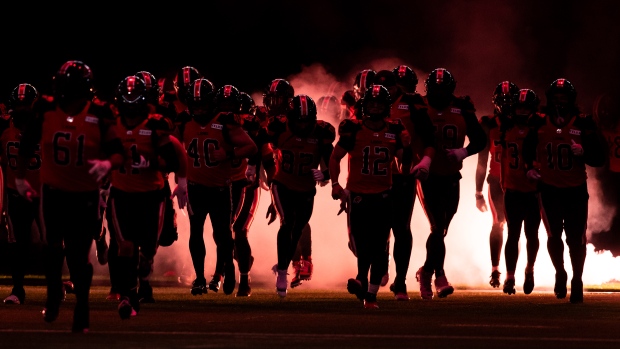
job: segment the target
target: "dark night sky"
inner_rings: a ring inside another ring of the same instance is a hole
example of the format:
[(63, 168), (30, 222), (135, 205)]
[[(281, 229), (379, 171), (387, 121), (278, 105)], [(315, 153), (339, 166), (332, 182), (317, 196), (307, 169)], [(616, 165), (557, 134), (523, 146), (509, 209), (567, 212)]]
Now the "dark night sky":
[(90, 65), (94, 72), (98, 89), (108, 95), (124, 76), (146, 69), (158, 77), (172, 73), (182, 66), (193, 65), (218, 86), (230, 83), (247, 92), (258, 92), (274, 78), (294, 76), (307, 66), (318, 63), (347, 86), (352, 86), (354, 74), (370, 65), (373, 60), (388, 57), (395, 58), (427, 74), (434, 68), (444, 67), (451, 71), (458, 82), (456, 94), (471, 96), (480, 110), (488, 107), (492, 90), (502, 80), (511, 80), (521, 87), (529, 87), (542, 95), (549, 83), (559, 77), (566, 77), (577, 87), (581, 106), (589, 108), (595, 96), (614, 87), (618, 78), (617, 64), (620, 60), (620, 26), (618, 22), (619, 4), (612, 1), (412, 1), (333, 1), (319, 0), (312, 2), (288, 1), (261, 1), (249, 3), (240, 1), (189, 3), (174, 1), (163, 7), (116, 6), (110, 3), (91, 3), (69, 8), (49, 3), (35, 12), (4, 9), (3, 60), (5, 68), (0, 72), (1, 92), (7, 94), (19, 83), (29, 81), (43, 91), (48, 91), (51, 75), (67, 59), (80, 59)]

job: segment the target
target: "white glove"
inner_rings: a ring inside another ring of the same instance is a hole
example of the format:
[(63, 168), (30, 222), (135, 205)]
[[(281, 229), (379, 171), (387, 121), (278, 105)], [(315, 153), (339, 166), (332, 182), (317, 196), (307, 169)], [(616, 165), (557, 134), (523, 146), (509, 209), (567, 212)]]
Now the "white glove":
[(421, 180), (425, 180), (428, 178), (431, 161), (430, 157), (426, 156), (424, 156), (419, 163), (410, 169), (410, 174), (414, 175), (415, 178)]
[(176, 195), (177, 199), (178, 207), (181, 209), (185, 208), (188, 202), (187, 185), (187, 178), (177, 178), (177, 182), (178, 182), (172, 193), (171, 198), (172, 200)]
[(582, 145), (577, 143), (572, 139), (571, 140), (572, 144), (571, 146), (571, 150), (575, 156), (583, 156), (584, 151)]
[(256, 177), (256, 166), (254, 165), (250, 165), (248, 164), (246, 168), (245, 175), (245, 176), (248, 181), (253, 183), (255, 181)]
[(469, 155), (466, 148), (458, 148), (456, 149), (448, 149), (446, 150), (446, 154), (449, 160), (453, 162), (461, 162)]
[(324, 180), (324, 176), (322, 172), (320, 170), (316, 169), (311, 169), (314, 180), (318, 182), (322, 182)]
[(28, 181), (24, 179), (16, 178), (15, 181), (16, 188), (19, 194), (25, 198), (29, 201), (31, 201), (33, 197), (37, 195), (36, 191), (33, 189)]
[(142, 155), (140, 155), (140, 160), (137, 162), (133, 162), (132, 164), (132, 168), (139, 169), (149, 168), (150, 163), (151, 162)]
[(529, 179), (533, 181), (538, 181), (541, 177), (540, 173), (535, 169), (531, 169), (527, 172), (526, 177)]
[(88, 163), (92, 165), (88, 173), (92, 175), (97, 181), (101, 181), (110, 171), (112, 166), (110, 160), (103, 160), (96, 159), (92, 160), (88, 160)]

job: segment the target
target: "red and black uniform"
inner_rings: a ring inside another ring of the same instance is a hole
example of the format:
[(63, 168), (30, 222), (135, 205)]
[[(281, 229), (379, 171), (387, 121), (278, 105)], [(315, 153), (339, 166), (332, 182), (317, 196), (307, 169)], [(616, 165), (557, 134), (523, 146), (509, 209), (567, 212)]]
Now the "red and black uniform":
[(426, 244), (427, 254), (424, 269), (427, 273), (435, 272), (436, 276), (442, 276), (446, 250), (444, 239), (448, 231), (449, 225), (458, 207), (460, 195), (460, 185), (462, 162), (452, 162), (447, 158), (446, 150), (462, 148), (466, 135), (470, 141), (466, 148), (468, 156), (479, 153), (486, 145), (486, 136), (475, 114), (475, 109), (468, 97), (452, 97), (451, 101), (445, 108), (438, 110), (429, 105), (428, 113), (435, 128), (435, 135), (436, 153), (430, 167), (430, 173), (428, 179), (424, 181), (418, 181), (418, 193), (420, 201), (429, 220), (431, 231)]
[(492, 266), (495, 267), (499, 266), (503, 241), (504, 222), (506, 221), (504, 205), (504, 192), (501, 187), (500, 180), (502, 148), (500, 142), (500, 128), (501, 124), (499, 115), (496, 114), (491, 116), (484, 116), (480, 118), (480, 123), (487, 136), (487, 146), (482, 152), (487, 151), (490, 158), (488, 172), (486, 179), (488, 186), (488, 195), (491, 213), (493, 218), (491, 230), (489, 237), (491, 258)]
[[(240, 274), (246, 274), (250, 271), (253, 261), (252, 253), (248, 238), (248, 234), (249, 228), (254, 219), (256, 210), (258, 207), (260, 197), (259, 176), (257, 175), (253, 183), (249, 183), (245, 175), (249, 159), (237, 159), (233, 161), (232, 170), (232, 192), (233, 214), (234, 250), (234, 255), (238, 265)], [(241, 114), (240, 119), (243, 128), (258, 146), (258, 136), (261, 126), (261, 122), (259, 118), (250, 114)], [(256, 173), (258, 174), (260, 169), (260, 155), (258, 152), (250, 163), (255, 165), (257, 169)]]
[[(358, 274), (355, 279), (362, 281), (362, 289), (366, 290), (367, 284), (379, 285), (388, 268), (388, 260), (385, 253), (392, 225), (391, 219), (393, 212), (393, 207), (391, 194), (392, 178), (392, 164), (398, 150), (402, 150), (401, 134), (406, 128), (398, 121), (386, 121), (381, 129), (375, 130), (368, 128), (362, 120), (343, 120), (339, 126), (339, 139), (337, 144), (348, 152), (348, 173), (346, 189), (350, 191), (348, 198), (349, 211), (348, 216), (348, 228), (350, 247), (357, 258)], [(370, 279), (367, 278), (370, 270)]]
[[(404, 283), (409, 267), (412, 248), (412, 240), (411, 221), (416, 195), (416, 178), (409, 173), (409, 168), (402, 168), (402, 164), (395, 160), (392, 164), (392, 199), (395, 204), (393, 208), (392, 218), (393, 222), (392, 231), (394, 235), (393, 254), (396, 270), (396, 283)], [(399, 120), (411, 136), (411, 145), (413, 157), (412, 166), (417, 165), (420, 159), (426, 155), (432, 159), (435, 154), (428, 154), (429, 149), (434, 149), (434, 134), (433, 125), (428, 114), (427, 107), (421, 95), (417, 94), (402, 94), (396, 97), (392, 105), (389, 120)]]
[(82, 110), (72, 115), (67, 114), (56, 103), (42, 100), (40, 104), (35, 105), (36, 121), (24, 131), (19, 151), (20, 162), (23, 164), (31, 159), (40, 145), (41, 163), (40, 173), (42, 222), (47, 237), (46, 268), (46, 278), (48, 289), (46, 308), (48, 311), (57, 310), (63, 295), (62, 270), (65, 255), (70, 274), (70, 279), (74, 284), (77, 301), (74, 312), (74, 326), (88, 326), (89, 318), (88, 300), (93, 270), (89, 257), (93, 239), (100, 235), (102, 224), (99, 189), (101, 184), (89, 172), (91, 164), (87, 161), (97, 159), (110, 159), (113, 165), (124, 156), (123, 147), (113, 128), (115, 118), (109, 106), (86, 102)]
[[(134, 126), (128, 126), (122, 115), (117, 118), (116, 129), (125, 150), (125, 164), (111, 173), (111, 189), (107, 204), (106, 217), (110, 234), (109, 259), (113, 260), (115, 279), (115, 287), (122, 297), (128, 297), (135, 310), (139, 311), (139, 303), (137, 297), (138, 278), (146, 282), (152, 272), (152, 268), (164, 219), (165, 181), (165, 173), (176, 171), (180, 167), (172, 143), (161, 144), (161, 139), (170, 135), (173, 131), (170, 120), (159, 114), (152, 114)], [(134, 163), (139, 163), (141, 156), (150, 162), (149, 168), (133, 168)], [(162, 172), (159, 167), (163, 161), (166, 171)]]
[(527, 262), (528, 266), (534, 267), (539, 247), (538, 232), (541, 220), (538, 195), (536, 184), (526, 177), (525, 164), (523, 156), (523, 142), (529, 130), (528, 125), (522, 125), (507, 121), (501, 126), (501, 175), (501, 186), (504, 190), (504, 203), (508, 234), (505, 246), (505, 262), (507, 271), (515, 271), (519, 253), (519, 242), (522, 226), (526, 237)]
[(204, 236), (204, 222), (209, 214), (213, 230), (213, 237), (216, 245), (217, 261), (215, 272), (219, 275), (224, 275), (225, 264), (233, 265), (233, 240), (231, 224), (233, 218), (231, 184), (234, 164), (231, 159), (216, 161), (211, 158), (210, 151), (222, 148), (229, 152), (233, 152), (233, 147), (230, 143), (227, 129), (229, 125), (240, 125), (239, 117), (233, 113), (221, 112), (202, 125), (193, 118), (183, 125), (181, 139), (186, 149), (188, 156), (188, 166), (187, 173), (189, 206), (193, 212), (190, 216), (190, 229), (189, 248), (197, 278), (204, 277), (204, 262), (206, 255)]
[[(538, 169), (541, 177), (538, 184), (540, 199), (542, 219), (548, 234), (547, 247), (557, 275), (566, 276), (563, 264), (563, 256), (564, 244), (562, 238), (563, 230), (566, 234), (566, 243), (569, 248), (573, 273), (573, 280), (581, 281), (586, 255), (586, 235), (589, 193), (588, 195), (586, 165), (597, 167), (604, 166), (606, 153), (606, 147), (594, 121), (590, 115), (572, 113), (562, 127), (553, 123), (549, 115), (542, 114), (530, 118), (530, 129), (523, 145), (523, 155), (527, 170)], [(583, 156), (575, 156), (571, 150), (572, 141), (583, 146)]]
[[(29, 201), (19, 194), (15, 186), (18, 153), (22, 136), (22, 132), (11, 119), (0, 119), (0, 156), (3, 174), (4, 196), (2, 209), (7, 213), (8, 239), (9, 244), (8, 253), (8, 260), (13, 283), (13, 294), (20, 296), (25, 295), (24, 288), (24, 280), (26, 269), (28, 265), (29, 248), (31, 243), (31, 235), (33, 223), (37, 225), (40, 235), (39, 240), (44, 243), (45, 237), (39, 223), (39, 197), (34, 197)], [(34, 153), (28, 164), (25, 178), (37, 192), (40, 192), (40, 183), (39, 176), (41, 164), (40, 145), (36, 144)], [(22, 297), (19, 302), (24, 302)]]
[[(271, 119), (264, 131), (263, 140), (263, 156), (271, 153), (275, 155), (275, 172), (271, 186), (272, 201), (280, 218), (280, 227), (277, 238), (278, 252), (278, 270), (287, 270), (291, 262), (304, 228), (308, 223), (313, 212), (314, 198), (316, 194), (316, 183), (311, 170), (317, 169), (321, 161), (328, 164), (333, 148), (333, 142), (335, 138), (335, 129), (330, 123), (320, 120), (302, 135), (294, 133), (289, 127), (287, 117), (280, 116)], [(273, 165), (268, 162), (262, 162), (267, 171)], [(327, 169), (324, 174), (329, 178)]]

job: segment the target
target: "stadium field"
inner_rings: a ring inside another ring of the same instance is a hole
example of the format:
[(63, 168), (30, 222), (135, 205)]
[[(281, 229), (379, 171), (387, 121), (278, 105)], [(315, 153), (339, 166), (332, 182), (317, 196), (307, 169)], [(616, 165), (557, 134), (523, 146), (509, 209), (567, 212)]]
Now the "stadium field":
[[(620, 348), (620, 293), (603, 290), (586, 292), (584, 304), (570, 304), (568, 299), (557, 300), (551, 290), (536, 290), (530, 295), (519, 294), (508, 296), (497, 290), (458, 289), (447, 298), (425, 301), (419, 298), (419, 292), (410, 290), (411, 301), (396, 301), (386, 287), (381, 289), (378, 298), (380, 309), (370, 310), (364, 309), (361, 302), (344, 290), (304, 290), (303, 286), (290, 290), (286, 298), (281, 299), (271, 287), (256, 288), (248, 299), (211, 292), (201, 296), (192, 296), (186, 286), (154, 286), (155, 304), (143, 304), (139, 315), (128, 320), (120, 320), (116, 308), (118, 303), (105, 300), (109, 290), (108, 286), (95, 286), (91, 291), (91, 321), (89, 334), (70, 334), (74, 295), (70, 294), (62, 305), (59, 318), (52, 324), (44, 323), (40, 314), (45, 298), (45, 286), (26, 286), (27, 299), (24, 305), (0, 305), (0, 347), (5, 348), (253, 348), (489, 348)], [(9, 286), (0, 286), (0, 294), (4, 295), (10, 292)]]

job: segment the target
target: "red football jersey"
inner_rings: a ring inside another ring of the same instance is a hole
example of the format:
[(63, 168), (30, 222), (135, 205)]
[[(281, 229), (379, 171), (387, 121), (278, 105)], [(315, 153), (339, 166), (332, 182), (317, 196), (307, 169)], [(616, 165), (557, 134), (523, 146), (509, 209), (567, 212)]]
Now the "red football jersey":
[(232, 160), (214, 161), (210, 155), (211, 151), (222, 148), (228, 151), (233, 151), (232, 145), (227, 141), (226, 130), (227, 125), (231, 123), (238, 123), (233, 114), (229, 113), (220, 113), (203, 126), (192, 119), (185, 124), (182, 138), (188, 155), (188, 180), (209, 187), (217, 187), (226, 186), (230, 184), (232, 180)]
[[(11, 122), (9, 127), (3, 131), (0, 137), (0, 151), (2, 163), (2, 167), (5, 172), (4, 182), (7, 188), (16, 189), (15, 184), (18, 150), (20, 145), (21, 131), (17, 128)], [(28, 166), (25, 178), (38, 193), (40, 185), (40, 172), (41, 164), (40, 145), (37, 144), (35, 154), (31, 159)]]
[(531, 192), (536, 190), (536, 183), (529, 180), (526, 176), (526, 172), (524, 168), (524, 162), (522, 153), (523, 149), (523, 141), (529, 130), (528, 126), (514, 126), (505, 132), (505, 148), (501, 148), (503, 153), (501, 159), (501, 180), (502, 188), (507, 189), (515, 190), (523, 192)]
[(429, 106), (428, 113), (435, 128), (435, 138), (437, 150), (434, 158), (431, 164), (430, 170), (430, 174), (447, 175), (458, 173), (462, 167), (462, 162), (457, 163), (453, 163), (448, 160), (445, 150), (463, 148), (467, 130), (465, 119), (461, 114), (461, 109), (450, 105), (442, 110), (437, 110)]
[(42, 124), (41, 151), (42, 163), (40, 177), (42, 183), (58, 189), (73, 192), (94, 191), (99, 190), (100, 183), (89, 173), (91, 166), (87, 161), (93, 159), (103, 159), (102, 147), (102, 133), (101, 126), (103, 115), (96, 115), (91, 109), (91, 102), (89, 102), (82, 111), (75, 115), (68, 115), (58, 107), (45, 111), (42, 115)]
[(129, 128), (123, 124), (120, 117), (117, 120), (117, 132), (125, 150), (125, 162), (119, 169), (112, 172), (111, 179), (112, 186), (127, 192), (144, 192), (162, 189), (164, 185), (164, 178), (162, 174), (159, 170), (149, 168), (137, 169), (131, 167), (134, 162), (139, 162), (141, 154), (146, 159), (152, 159), (156, 158), (153, 138), (156, 131), (148, 127), (147, 128), (148, 118), (133, 128)]
[(380, 130), (372, 130), (367, 127), (359, 120), (345, 120), (340, 124), (339, 131), (342, 141), (342, 135), (355, 138), (351, 149), (347, 149), (348, 153), (348, 173), (346, 189), (358, 193), (379, 193), (390, 189), (392, 184), (392, 162), (398, 149), (401, 145), (399, 139), (404, 128), (400, 123), (389, 122)]
[(575, 116), (564, 127), (560, 128), (556, 127), (546, 116), (544, 124), (538, 130), (538, 142), (536, 150), (538, 161), (540, 165), (541, 182), (558, 187), (573, 187), (585, 183), (587, 179), (587, 175), (584, 161), (577, 157), (573, 156), (571, 149), (572, 142), (581, 143), (581, 130), (573, 125), (579, 116)]

